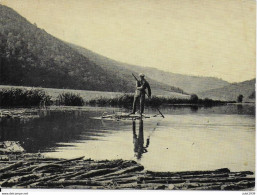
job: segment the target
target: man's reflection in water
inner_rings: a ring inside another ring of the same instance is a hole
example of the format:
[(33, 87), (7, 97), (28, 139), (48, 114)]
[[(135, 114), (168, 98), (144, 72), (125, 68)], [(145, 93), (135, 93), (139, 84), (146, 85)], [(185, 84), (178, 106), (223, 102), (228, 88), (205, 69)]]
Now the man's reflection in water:
[(146, 142), (146, 146), (144, 146), (144, 139), (143, 124), (143, 120), (140, 120), (139, 123), (139, 132), (137, 137), (136, 130), (136, 123), (134, 120), (132, 126), (133, 134), (133, 138), (134, 148), (135, 156), (138, 158), (136, 159), (141, 159), (143, 153), (144, 153), (148, 152), (146, 148), (149, 146), (150, 142), (150, 137), (147, 138)]
[(239, 104), (238, 106), (237, 104), (237, 112), (238, 114), (242, 114), (243, 112), (243, 106)]

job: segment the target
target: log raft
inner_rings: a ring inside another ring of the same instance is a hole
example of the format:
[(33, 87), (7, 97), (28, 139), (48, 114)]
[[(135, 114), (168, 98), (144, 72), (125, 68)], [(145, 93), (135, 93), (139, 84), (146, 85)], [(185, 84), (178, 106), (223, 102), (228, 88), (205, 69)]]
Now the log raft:
[(144, 170), (143, 166), (134, 161), (122, 160), (113, 160), (95, 161), (82, 157), (71, 159), (51, 159), (45, 158), (41, 155), (29, 154), (12, 157), (0, 161), (0, 186), (3, 188), (46, 188), (89, 189), (151, 189), (160, 190), (164, 189), (175, 190), (250, 190), (255, 188), (255, 178), (254, 173), (249, 171), (239, 172), (232, 172), (226, 168), (209, 171), (168, 172), (156, 172)]

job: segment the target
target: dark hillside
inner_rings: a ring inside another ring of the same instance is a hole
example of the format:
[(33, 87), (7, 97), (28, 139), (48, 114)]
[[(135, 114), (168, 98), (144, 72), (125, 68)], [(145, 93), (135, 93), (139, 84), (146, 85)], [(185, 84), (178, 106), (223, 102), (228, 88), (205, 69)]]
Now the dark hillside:
[(8, 7), (0, 5), (0, 84), (9, 85), (15, 85), (36, 86), (58, 88), (64, 88), (81, 89), (107, 91), (130, 91), (133, 83), (127, 83), (126, 80), (120, 78), (92, 62), (65, 43), (58, 39), (50, 35), (42, 29), (37, 28), (37, 26), (30, 23), (24, 18)]
[[(106, 91), (133, 92), (135, 87), (135, 81), (131, 74), (134, 71), (129, 71), (122, 67), (115, 66), (111, 67), (103, 66), (102, 62), (95, 61), (82, 54), (76, 49), (73, 48), (68, 44), (52, 36), (43, 30), (32, 24), (13, 10), (5, 6), (0, 5), (0, 84), (5, 85), (13, 85), (38, 86), (50, 88), (64, 88), (89, 90)], [(150, 79), (149, 81), (156, 94), (166, 94), (170, 92), (182, 93), (182, 90), (171, 86), (160, 83)]]

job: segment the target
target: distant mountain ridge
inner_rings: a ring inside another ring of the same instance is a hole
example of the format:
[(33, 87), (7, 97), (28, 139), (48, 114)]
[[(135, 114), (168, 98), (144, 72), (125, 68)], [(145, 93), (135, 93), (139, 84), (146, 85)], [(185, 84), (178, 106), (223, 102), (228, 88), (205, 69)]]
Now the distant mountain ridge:
[(160, 70), (156, 68), (145, 67), (135, 66), (129, 65), (132, 70), (132, 67), (135, 71), (139, 72), (143, 72), (151, 78), (159, 82), (168, 84), (169, 85), (173, 84), (172, 85), (182, 89), (189, 93), (193, 93), (197, 94), (200, 92), (212, 89), (223, 87), (229, 84), (229, 82), (213, 77), (196, 76), (186, 75), (168, 72)]
[[(139, 72), (134, 70), (133, 68), (128, 68), (129, 65), (128, 65), (124, 63), (120, 63), (116, 61), (100, 55), (93, 52), (80, 46), (75, 45), (70, 43), (68, 43), (71, 47), (75, 49), (83, 55), (88, 59), (94, 63), (100, 66), (107, 71), (113, 72), (111, 73), (120, 77), (124, 79), (128, 82), (133, 82), (133, 89), (135, 85), (135, 80), (133, 76), (132, 77), (132, 73), (136, 75), (137, 77)], [(188, 94), (187, 93), (183, 91), (183, 89), (170, 85), (159, 82), (153, 79), (149, 76), (147, 74), (147, 79), (156, 93), (160, 95), (164, 93), (161, 91), (170, 91), (184, 94)]]
[(116, 61), (98, 54), (92, 51), (77, 45), (70, 44), (70, 46), (78, 50), (82, 54), (90, 60), (97, 64), (98, 64), (107, 70), (113, 69), (121, 71), (125, 74), (127, 72), (134, 72), (138, 73), (142, 72), (146, 74), (147, 78), (149, 78), (164, 84), (172, 86), (175, 88), (184, 90), (184, 92), (189, 93), (197, 93), (208, 90), (223, 87), (230, 84), (230, 83), (221, 79), (216, 78), (212, 77), (200, 77), (187, 75), (177, 74), (160, 70), (155, 68), (138, 66)]
[(238, 83), (233, 83), (224, 87), (210, 90), (199, 93), (199, 96), (202, 98), (208, 98), (222, 100), (233, 101), (237, 101), (237, 97), (241, 94), (244, 96), (243, 101), (248, 101), (252, 102), (255, 101), (255, 87), (256, 79), (252, 79), (250, 80)]

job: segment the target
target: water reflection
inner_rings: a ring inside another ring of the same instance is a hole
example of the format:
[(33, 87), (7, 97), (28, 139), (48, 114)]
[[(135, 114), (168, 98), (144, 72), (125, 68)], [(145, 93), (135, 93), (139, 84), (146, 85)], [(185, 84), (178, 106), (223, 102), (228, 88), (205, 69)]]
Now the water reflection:
[[(230, 104), (222, 106), (207, 107), (194, 105), (173, 105), (160, 107), (161, 110), (164, 115), (167, 114), (191, 114), (189, 113), (196, 114), (194, 113), (201, 114), (211, 114), (209, 113), (216, 114), (225, 114), (246, 115), (255, 116), (255, 105), (254, 103), (248, 104)], [(156, 113), (157, 111), (158, 110), (152, 109), (152, 112)]]
[(196, 113), (197, 112), (199, 107), (196, 105), (197, 106), (192, 105), (191, 107), (190, 105), (190, 110), (194, 113)]
[(79, 110), (73, 111), (58, 111), (42, 110), (38, 110), (39, 118), (32, 119), (22, 118), (5, 118), (0, 121), (0, 141), (20, 141), (21, 144), (27, 152), (53, 151), (58, 146), (62, 143), (69, 143), (77, 141), (82, 140), (94, 139), (98, 134), (103, 132), (102, 125), (99, 120), (91, 120), (89, 116), (99, 115), (98, 113), (92, 112), (84, 112)]
[(139, 122), (139, 129), (138, 134), (137, 136), (136, 129), (136, 122), (134, 121), (132, 122), (133, 138), (134, 149), (135, 157), (137, 157), (137, 159), (141, 159), (142, 158), (142, 154), (148, 152), (147, 149), (150, 143), (150, 138), (149, 136), (146, 140), (146, 144), (144, 147), (144, 131), (143, 127), (144, 127), (142, 118)]
[(238, 104), (237, 107), (238, 114), (244, 113), (243, 112), (243, 106), (240, 104)]
[[(0, 141), (20, 141), (27, 152), (42, 152), (55, 151), (59, 146), (63, 146), (72, 145), (75, 143), (87, 141), (96, 141), (99, 147), (107, 150), (102, 153), (115, 153), (116, 149), (112, 148), (109, 150), (102, 146), (108, 142), (98, 142), (99, 138), (103, 138), (112, 143), (114, 139), (107, 139), (108, 136), (116, 131), (120, 133), (117, 142), (124, 142), (128, 141), (130, 145), (129, 151), (130, 153), (128, 159), (135, 155), (134, 157), (143, 161), (155, 151), (154, 158), (159, 152), (161, 144), (156, 142), (155, 137), (151, 135), (151, 152), (149, 149), (150, 137), (145, 136), (156, 126), (156, 118), (147, 119), (140, 121), (119, 121), (97, 120), (91, 118), (101, 116), (103, 112), (114, 113), (113, 109), (104, 108), (96, 111), (97, 108), (90, 109), (84, 106), (83, 110), (76, 108), (70, 107), (65, 110), (61, 108), (58, 110), (45, 109), (39, 110), (35, 109), (27, 110), (25, 115), (38, 115), (38, 118), (0, 118)], [(248, 121), (255, 121), (255, 105), (245, 104), (235, 105), (231, 105), (209, 108), (194, 106), (168, 106), (161, 108), (162, 113), (166, 116), (161, 122), (158, 128), (170, 132), (174, 129), (177, 131), (186, 130), (196, 130), (198, 133), (200, 128), (203, 128), (203, 134), (209, 130), (213, 130), (217, 131), (218, 127), (223, 133), (226, 129), (230, 132), (238, 130), (241, 138), (243, 129), (253, 128), (254, 122)], [(157, 110), (147, 108), (146, 113), (150, 115), (157, 113)], [(123, 139), (123, 135), (126, 137), (133, 136), (133, 141)], [(190, 137), (185, 134), (182, 136)], [(245, 115), (240, 118), (239, 115)], [(165, 144), (167, 142), (160, 140)], [(131, 127), (133, 134), (131, 135)], [(100, 153), (103, 156), (107, 155)], [(231, 139), (235, 136), (231, 136)], [(92, 150), (96, 150), (94, 147)]]

